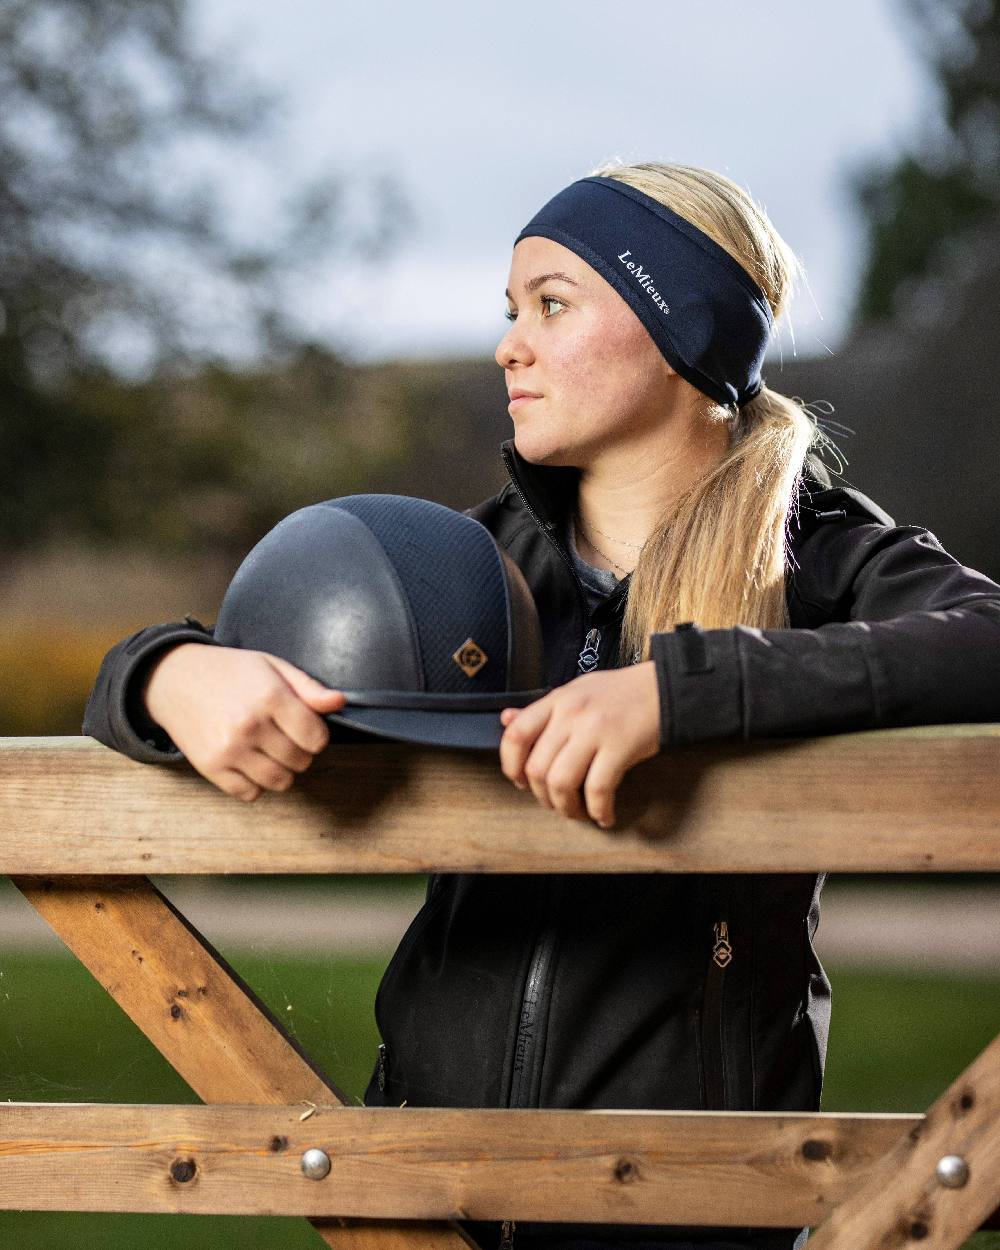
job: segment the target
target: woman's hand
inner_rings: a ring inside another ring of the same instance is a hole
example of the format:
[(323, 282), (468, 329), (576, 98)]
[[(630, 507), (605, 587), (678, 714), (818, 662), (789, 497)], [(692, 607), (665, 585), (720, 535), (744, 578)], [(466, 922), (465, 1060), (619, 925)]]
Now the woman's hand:
[(500, 746), (501, 771), (521, 789), (529, 785), (539, 802), (574, 819), (592, 819), (606, 829), (614, 823), (614, 796), (624, 774), (634, 765), (659, 753), (660, 701), (654, 661), (648, 661), (620, 669), (597, 671), (579, 676), (522, 709), (503, 709), (500, 722), (506, 727)]
[(329, 730), (321, 715), (342, 709), (346, 700), (342, 692), (328, 688), (285, 660), (263, 652), (184, 642), (169, 650), (152, 668), (145, 685), (145, 705), (152, 720), (161, 726), (195, 769), (224, 792), (245, 801), (253, 801), (265, 790), (286, 791), (295, 779), (329, 743)]

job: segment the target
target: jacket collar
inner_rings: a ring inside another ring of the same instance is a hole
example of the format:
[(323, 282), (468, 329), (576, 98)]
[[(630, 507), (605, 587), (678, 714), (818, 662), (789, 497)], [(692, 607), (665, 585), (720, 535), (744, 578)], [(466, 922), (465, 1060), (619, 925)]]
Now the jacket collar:
[[(501, 443), (501, 454), (511, 483), (523, 500), (529, 513), (538, 524), (551, 535), (557, 534), (566, 514), (575, 506), (580, 470), (574, 467), (561, 467), (538, 465), (524, 459), (517, 451), (512, 438)], [(810, 456), (807, 460), (799, 487), (799, 505), (807, 507), (812, 493), (830, 488), (831, 483), (824, 466), (817, 462), (814, 456)]]
[(575, 502), (580, 470), (574, 467), (557, 467), (538, 465), (527, 461), (517, 451), (512, 438), (501, 443), (501, 454), (512, 485), (523, 500), (530, 514), (548, 532), (556, 530)]
[[(562, 526), (568, 512), (575, 506), (579, 476), (578, 468), (535, 465), (525, 460), (516, 450), (513, 440), (506, 440), (501, 446), (501, 454), (513, 488), (521, 498), (529, 514), (548, 539), (568, 570), (576, 586), (582, 613), (587, 616), (585, 593), (562, 538)], [(631, 578), (630, 572), (600, 605), (593, 620), (604, 621), (616, 612), (624, 601)]]

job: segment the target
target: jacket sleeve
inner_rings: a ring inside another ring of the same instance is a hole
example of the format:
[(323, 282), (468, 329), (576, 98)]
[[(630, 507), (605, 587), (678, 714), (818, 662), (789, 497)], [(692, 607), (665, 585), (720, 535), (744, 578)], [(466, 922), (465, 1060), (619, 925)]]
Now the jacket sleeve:
[(1000, 721), (1000, 586), (949, 556), (931, 532), (918, 527), (877, 524), (840, 513), (837, 524), (819, 525), (803, 544), (790, 575), (797, 615), (816, 626), (769, 630), (743, 627), (703, 630), (691, 621), (650, 638), (660, 691), (662, 748), (725, 738), (795, 737), (923, 724)]
[(145, 628), (118, 643), (105, 655), (86, 706), (82, 732), (137, 761), (148, 763), (177, 763), (184, 758), (162, 728), (149, 719), (142, 698), (144, 680), (152, 663), (173, 645), (192, 641), (214, 645), (213, 630), (189, 616), (183, 622), (157, 625)]

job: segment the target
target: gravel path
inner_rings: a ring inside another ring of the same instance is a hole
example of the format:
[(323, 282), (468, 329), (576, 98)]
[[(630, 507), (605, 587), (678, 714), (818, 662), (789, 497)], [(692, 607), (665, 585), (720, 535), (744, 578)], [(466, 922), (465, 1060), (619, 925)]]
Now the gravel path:
[[(840, 886), (835, 880), (827, 885), (816, 945), (821, 958), (835, 963), (862, 963), (932, 969), (1000, 971), (1000, 887), (880, 888)], [(299, 893), (284, 886), (271, 898), (214, 888), (209, 880), (174, 878), (159, 885), (197, 928), (222, 950), (255, 947), (271, 954), (327, 951), (333, 954), (368, 954), (389, 957), (422, 901), (422, 895), (401, 896), (399, 892), (317, 895), (315, 890)], [(25, 900), (9, 886), (0, 895), (0, 951), (15, 949), (60, 950), (63, 946)]]

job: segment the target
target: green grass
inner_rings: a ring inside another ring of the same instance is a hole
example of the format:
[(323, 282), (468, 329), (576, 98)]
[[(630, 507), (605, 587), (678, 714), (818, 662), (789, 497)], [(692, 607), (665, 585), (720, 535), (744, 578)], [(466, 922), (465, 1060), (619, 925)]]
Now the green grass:
[(1000, 1031), (1000, 977), (941, 975), (844, 967), (827, 969), (833, 985), (833, 1013), (823, 1099), (823, 1111), (915, 1112), (924, 1110)]
[[(192, 1103), (200, 1100), (80, 964), (67, 958), (16, 953), (0, 955), (0, 1099), (26, 1101)], [(301, 1042), (307, 1052), (345, 1092), (361, 1101), (373, 1066), (378, 1039), (373, 1016), (375, 992), (383, 970), (384, 960), (350, 960), (332, 964), (226, 952), (226, 956)], [(73, 1213), (0, 1212), (0, 1245), (26, 1250), (171, 1250), (314, 1250), (322, 1244), (305, 1220), (295, 1217), (164, 1216)]]
[[(834, 1010), (823, 1110), (916, 1111), (923, 1110), (1000, 1029), (1000, 977), (956, 977), (832, 967)], [(35, 1101), (178, 1103), (197, 1102), (190, 1090), (83, 968), (67, 956), (17, 953), (0, 955), (0, 1099)], [(228, 958), (334, 1080), (360, 1102), (373, 1065), (377, 1036), (373, 1019), (374, 997), (384, 961), (359, 959), (328, 962), (225, 951)], [(321, 1244), (306, 1222), (297, 1218), (214, 1217), (0, 1212), (0, 1245), (26, 1250), (201, 1250), (296, 1250)], [(1000, 1232), (972, 1237), (968, 1250), (1000, 1250)]]

